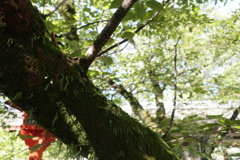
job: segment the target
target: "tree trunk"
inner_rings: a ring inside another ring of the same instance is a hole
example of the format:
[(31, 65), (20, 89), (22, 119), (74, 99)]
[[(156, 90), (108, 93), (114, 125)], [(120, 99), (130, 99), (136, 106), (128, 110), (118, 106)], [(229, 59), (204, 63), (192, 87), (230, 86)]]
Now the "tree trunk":
[(0, 4), (0, 91), (4, 94), (23, 110), (29, 114), (42, 126), (76, 151), (85, 156), (93, 150), (97, 158), (101, 160), (112, 160), (116, 159), (133, 160), (143, 160), (152, 158), (158, 160), (173, 160), (178, 159), (164, 141), (148, 128), (144, 127), (138, 122), (110, 101), (95, 87), (82, 70), (86, 64), (84, 58), (80, 59), (80, 64), (76, 64), (72, 65), (68, 63), (67, 58), (54, 44), (46, 38), (46, 29), (43, 21), (39, 13), (31, 4), (30, 0), (24, 0), (6, 1), (2, 0)]

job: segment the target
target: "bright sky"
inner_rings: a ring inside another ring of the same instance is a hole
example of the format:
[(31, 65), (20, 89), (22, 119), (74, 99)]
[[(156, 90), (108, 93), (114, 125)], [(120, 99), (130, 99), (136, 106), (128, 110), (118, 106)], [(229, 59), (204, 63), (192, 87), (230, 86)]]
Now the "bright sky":
[[(231, 12), (237, 10), (235, 9), (240, 9), (240, 1), (238, 0), (228, 0), (227, 4), (225, 6), (224, 3), (218, 3), (217, 5), (217, 9), (221, 12), (225, 14), (231, 14)], [(214, 6), (214, 3), (213, 4)]]

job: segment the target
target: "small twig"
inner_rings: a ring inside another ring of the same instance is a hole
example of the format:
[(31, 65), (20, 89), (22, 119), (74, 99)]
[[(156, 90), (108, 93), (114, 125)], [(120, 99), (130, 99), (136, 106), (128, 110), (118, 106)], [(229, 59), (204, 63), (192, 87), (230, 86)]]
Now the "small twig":
[[(106, 57), (110, 55), (115, 54), (118, 50), (119, 45), (114, 51), (110, 53), (103, 56), (102, 57)], [(96, 57), (96, 58), (100, 58), (101, 57)], [(119, 50), (122, 51), (122, 50), (123, 49)]]
[(61, 6), (68, 0), (63, 0), (57, 7), (56, 6), (54, 10), (47, 14), (43, 15), (44, 17), (45, 18), (50, 16), (57, 11), (60, 7)]
[(27, 149), (24, 149), (16, 153), (15, 154), (4, 159), (2, 160), (7, 160), (14, 157), (15, 156), (27, 150), (29, 150), (29, 148), (25, 148)]
[(114, 48), (115, 48), (128, 41), (128, 39), (126, 39), (122, 40), (122, 41), (115, 44), (103, 51), (99, 53), (96, 57), (100, 57), (101, 56), (107, 52), (113, 49)]
[[(116, 50), (111, 53), (107, 54), (102, 57), (104, 57), (114, 54), (118, 51), (118, 48), (116, 48)], [(123, 48), (119, 50), (119, 52), (123, 51), (128, 45), (130, 43), (127, 43)], [(98, 58), (100, 57), (95, 57)], [(119, 46), (118, 45), (118, 47), (119, 47)]]
[(181, 37), (179, 37), (175, 45), (174, 46), (174, 93), (173, 106), (173, 110), (171, 116), (171, 117), (168, 128), (166, 130), (165, 134), (163, 135), (163, 139), (165, 139), (169, 133), (170, 130), (173, 124), (174, 119), (175, 115), (176, 108), (177, 104), (177, 88), (178, 90), (177, 85), (177, 71), (178, 73), (177, 68), (177, 47)]
[[(15, 154), (4, 159), (2, 160), (6, 160), (12, 158), (17, 155), (27, 150), (29, 150), (29, 148), (25, 148), (27, 149), (24, 149), (16, 153)], [(40, 145), (47, 145), (55, 142), (57, 141), (52, 141), (54, 142), (47, 142)]]
[(99, 20), (101, 21), (92, 22), (77, 28), (72, 30), (71, 31), (61, 35), (57, 36), (55, 36), (59, 38), (67, 36), (75, 32), (80, 29), (84, 28), (93, 24), (104, 22), (110, 21), (108, 20)]

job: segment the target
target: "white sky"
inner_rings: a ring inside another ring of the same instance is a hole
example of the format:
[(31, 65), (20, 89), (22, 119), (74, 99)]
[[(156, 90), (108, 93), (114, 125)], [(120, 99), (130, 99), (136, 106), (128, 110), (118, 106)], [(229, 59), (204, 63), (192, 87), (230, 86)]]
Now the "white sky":
[[(216, 7), (218, 11), (219, 11), (225, 14), (231, 14), (231, 12), (237, 10), (235, 9), (240, 9), (240, 0), (228, 0), (227, 4), (225, 6), (224, 3), (222, 3), (218, 2), (217, 7)], [(214, 3), (213, 4), (214, 6)]]

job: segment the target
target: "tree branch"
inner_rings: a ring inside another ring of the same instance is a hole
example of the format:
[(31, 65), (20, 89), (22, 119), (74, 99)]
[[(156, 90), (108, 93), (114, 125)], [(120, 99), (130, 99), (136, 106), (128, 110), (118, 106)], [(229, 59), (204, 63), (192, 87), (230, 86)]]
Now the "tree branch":
[(101, 21), (92, 22), (82, 26), (74, 29), (69, 32), (67, 32), (67, 33), (56, 36), (56, 37), (60, 37), (59, 38), (67, 36), (75, 32), (80, 29), (84, 28), (93, 24), (104, 22), (110, 21), (108, 20), (99, 20)]
[(121, 85), (116, 84), (112, 79), (110, 79), (107, 81), (109, 85), (113, 88), (120, 94), (130, 103), (132, 110), (134, 114), (135, 115), (144, 123), (149, 125), (152, 122), (151, 117), (143, 108), (141, 104), (139, 102), (133, 95), (132, 93), (127, 91), (126, 88)]
[[(149, 18), (145, 24), (143, 24), (137, 28), (134, 32), (135, 34), (142, 30), (144, 28), (150, 23), (151, 23), (151, 21), (161, 12), (159, 11), (155, 13), (154, 16), (153, 15), (150, 19)], [(112, 49), (128, 41), (128, 39), (123, 39), (123, 40), (115, 44), (110, 47), (99, 53), (98, 54), (96, 57), (99, 57)], [(167, 0), (167, 1), (163, 3), (163, 7), (168, 3), (171, 1), (169, 0)]]
[(177, 74), (178, 76), (177, 71), (178, 73), (177, 68), (177, 47), (181, 38), (182, 37), (178, 37), (178, 39), (174, 47), (174, 93), (173, 106), (173, 110), (171, 116), (170, 122), (168, 127), (164, 135), (163, 134), (163, 139), (165, 139), (168, 135), (171, 128), (173, 124), (175, 113), (176, 109), (177, 97)]
[(130, 9), (137, 0), (123, 0), (122, 4), (119, 7), (107, 24), (102, 31), (95, 41), (93, 43), (86, 53), (86, 54), (88, 61), (84, 69), (87, 70), (91, 64), (97, 56), (97, 55), (102, 48), (107, 42), (120, 23), (122, 20), (126, 15)]
[(155, 97), (156, 107), (158, 108), (156, 112), (156, 118), (158, 119), (158, 123), (164, 119), (165, 117), (165, 113), (166, 115), (163, 101), (163, 93), (166, 87), (166, 85), (164, 85), (162, 89), (159, 84), (159, 83), (155, 78), (155, 74), (152, 72), (154, 71), (148, 70), (149, 76), (149, 78), (151, 82), (153, 90), (152, 92), (154, 93)]
[(68, 0), (63, 0), (62, 3), (61, 1), (59, 5), (55, 7), (55, 9), (47, 14), (44, 14), (43, 17), (45, 18), (50, 16), (56, 12), (60, 7), (61, 6)]

